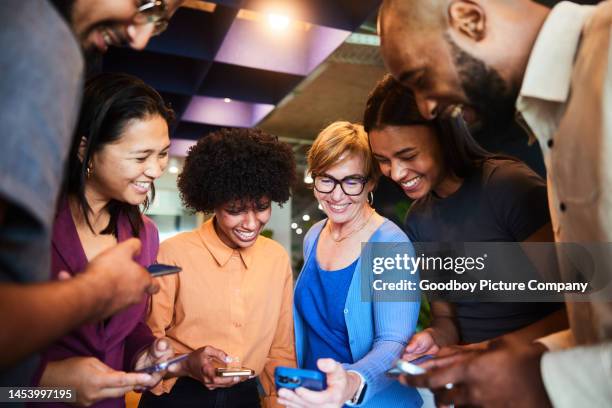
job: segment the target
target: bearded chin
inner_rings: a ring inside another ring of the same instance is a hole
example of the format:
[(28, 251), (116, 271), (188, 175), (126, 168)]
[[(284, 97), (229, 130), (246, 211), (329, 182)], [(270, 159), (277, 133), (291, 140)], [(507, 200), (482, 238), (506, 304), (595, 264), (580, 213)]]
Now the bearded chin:
[(484, 127), (504, 125), (514, 120), (515, 114), (515, 102), (518, 95), (518, 88), (509, 86), (495, 69), (489, 67), (482, 61), (465, 52), (448, 37), (447, 41), (449, 42), (463, 90), (471, 105), (477, 113)]

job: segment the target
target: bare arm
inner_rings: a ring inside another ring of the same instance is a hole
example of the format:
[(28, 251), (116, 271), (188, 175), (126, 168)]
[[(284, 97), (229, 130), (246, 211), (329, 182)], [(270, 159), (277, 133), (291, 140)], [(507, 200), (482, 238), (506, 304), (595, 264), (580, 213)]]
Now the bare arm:
[(426, 330), (430, 332), (433, 338), (438, 346), (445, 346), (457, 344), (460, 340), (457, 326), (454, 306), (449, 302), (439, 301), (431, 302), (432, 322), (431, 326)]
[(531, 342), (539, 338), (568, 328), (568, 322), (566, 309), (564, 308), (555, 312), (554, 312), (542, 319), (520, 329), (502, 336), (501, 339), (506, 340), (509, 342)]
[(6, 367), (41, 349), (76, 327), (86, 322), (99, 320), (107, 317), (130, 305), (140, 302), (146, 292), (152, 293), (157, 290), (157, 286), (144, 268), (132, 260), (133, 256), (140, 251), (140, 240), (130, 239), (102, 253), (91, 262), (84, 272), (69, 280), (34, 284), (20, 284), (4, 283), (0, 284), (0, 316), (4, 322), (0, 337), (0, 368)]

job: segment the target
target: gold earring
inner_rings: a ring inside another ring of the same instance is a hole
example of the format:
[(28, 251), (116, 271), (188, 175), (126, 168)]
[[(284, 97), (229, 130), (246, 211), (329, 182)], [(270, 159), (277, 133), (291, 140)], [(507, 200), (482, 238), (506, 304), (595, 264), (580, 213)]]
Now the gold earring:
[(90, 178), (93, 171), (93, 166), (91, 162), (89, 162), (86, 168), (86, 176), (88, 179)]

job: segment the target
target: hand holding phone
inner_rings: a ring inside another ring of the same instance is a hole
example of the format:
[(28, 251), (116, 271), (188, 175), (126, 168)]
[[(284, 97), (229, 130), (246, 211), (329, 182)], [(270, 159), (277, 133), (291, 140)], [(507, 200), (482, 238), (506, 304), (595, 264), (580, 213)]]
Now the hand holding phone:
[(275, 367), (275, 383), (277, 390), (281, 388), (294, 389), (299, 387), (303, 387), (315, 391), (322, 391), (326, 389), (326, 377), (320, 372), (313, 370), (302, 369), (286, 367)]
[(183, 268), (176, 266), (172, 265), (160, 264), (152, 264), (147, 267), (148, 271), (152, 277), (157, 277), (176, 273), (180, 272)]
[(411, 361), (397, 360), (395, 366), (387, 371), (385, 375), (392, 377), (397, 377), (401, 375), (418, 375), (423, 374), (427, 371), (418, 364), (420, 364), (435, 357), (431, 355), (425, 355)]
[(184, 354), (177, 357), (170, 359), (166, 361), (155, 364), (135, 371), (136, 372), (141, 372), (151, 374), (158, 372), (163, 371), (169, 368), (169, 366), (173, 364), (178, 363), (188, 358), (189, 354)]

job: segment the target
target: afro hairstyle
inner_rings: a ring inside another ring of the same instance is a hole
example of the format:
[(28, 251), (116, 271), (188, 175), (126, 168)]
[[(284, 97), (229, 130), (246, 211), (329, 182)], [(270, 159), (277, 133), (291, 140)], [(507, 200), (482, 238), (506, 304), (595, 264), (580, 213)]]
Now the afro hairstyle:
[(188, 152), (182, 173), (178, 177), (178, 187), (181, 198), (186, 207), (197, 212), (210, 212), (228, 202), (236, 200), (246, 201), (259, 200), (264, 197), (280, 204), (287, 202), (297, 179), (295, 160), (291, 147), (277, 138), (258, 129), (238, 128), (223, 128), (201, 138)]

